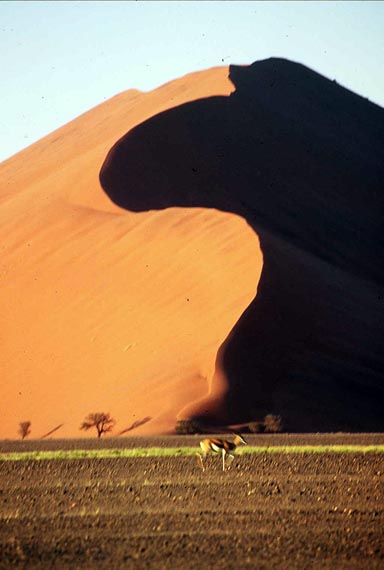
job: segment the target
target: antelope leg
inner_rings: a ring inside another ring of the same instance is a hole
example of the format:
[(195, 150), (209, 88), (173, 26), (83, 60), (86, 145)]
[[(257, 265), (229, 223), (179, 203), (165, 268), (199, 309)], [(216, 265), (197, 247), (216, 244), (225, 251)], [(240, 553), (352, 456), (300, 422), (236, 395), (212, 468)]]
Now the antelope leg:
[(205, 471), (205, 470), (202, 454), (198, 452), (197, 451), (197, 455), (200, 461), (201, 466), (203, 471)]
[(228, 458), (230, 461), (228, 468), (229, 469), (232, 464), (232, 463), (234, 459), (234, 455), (231, 454), (230, 453)]

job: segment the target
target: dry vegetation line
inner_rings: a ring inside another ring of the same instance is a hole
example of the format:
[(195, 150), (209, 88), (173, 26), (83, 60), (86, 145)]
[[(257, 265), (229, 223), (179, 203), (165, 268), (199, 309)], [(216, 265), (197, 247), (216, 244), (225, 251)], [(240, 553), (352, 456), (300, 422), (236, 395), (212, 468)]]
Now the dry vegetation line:
[[(40, 451), (10, 452), (0, 453), (0, 461), (12, 461), (35, 460), (70, 459), (95, 458), (99, 459), (118, 458), (188, 456), (196, 455), (197, 451), (197, 447), (146, 447), (148, 448), (114, 449), (93, 449)], [(335, 453), (339, 454), (348, 453), (384, 453), (384, 445), (319, 445), (281, 446), (277, 445), (275, 446), (249, 446), (236, 450), (237, 455), (250, 454), (316, 454)], [(229, 455), (232, 455), (232, 449)]]

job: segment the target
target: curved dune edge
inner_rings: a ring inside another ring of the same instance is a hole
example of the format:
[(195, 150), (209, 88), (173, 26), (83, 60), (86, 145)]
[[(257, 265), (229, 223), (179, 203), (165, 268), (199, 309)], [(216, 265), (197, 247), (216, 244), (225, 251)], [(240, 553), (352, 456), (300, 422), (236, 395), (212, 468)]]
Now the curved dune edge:
[(285, 428), (291, 431), (381, 431), (384, 425), (382, 293), (383, 280), (382, 247), (384, 113), (383, 109), (303, 65), (281, 58), (272, 57), (246, 66), (230, 65), (229, 76), (236, 90), (229, 96), (212, 96), (189, 102), (154, 116), (132, 129), (109, 149), (100, 171), (100, 181), (106, 193), (115, 204), (131, 212), (145, 212), (151, 209), (163, 210), (171, 207), (214, 208), (243, 217), (258, 236), (263, 254), (263, 272), (255, 284), (257, 295), (242, 314), (218, 351), (214, 374), (210, 383), (208, 397), (187, 404), (178, 417), (189, 417), (205, 427), (245, 424), (272, 413), (283, 416)]
[(95, 437), (95, 432), (79, 432), (79, 426), (89, 412), (100, 411), (110, 412), (117, 421), (113, 434), (122, 432), (134, 423), (151, 417), (128, 435), (165, 433), (173, 430), (179, 413), (208, 393), (218, 348), (254, 296), (262, 265), (262, 257), (257, 237), (242, 218), (214, 210), (173, 208), (165, 211), (134, 214), (121, 210), (110, 202), (100, 187), (98, 176), (103, 159), (114, 142), (131, 128), (154, 114), (188, 101), (213, 95), (227, 95), (234, 89), (228, 78), (228, 67), (222, 67), (188, 75), (148, 93), (127, 91), (98, 106), (0, 165), (1, 311), (2, 421), (0, 427), (0, 438), (16, 438), (19, 421), (32, 421), (31, 437)]

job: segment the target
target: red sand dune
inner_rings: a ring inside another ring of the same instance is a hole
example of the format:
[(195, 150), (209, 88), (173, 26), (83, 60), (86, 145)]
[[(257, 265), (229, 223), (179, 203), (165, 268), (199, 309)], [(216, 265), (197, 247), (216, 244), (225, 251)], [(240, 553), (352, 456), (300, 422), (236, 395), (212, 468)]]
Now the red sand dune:
[(175, 206), (218, 208), (244, 217), (259, 237), (263, 258), (263, 268), (256, 297), (239, 320), (219, 351), (209, 397), (184, 409), (182, 414), (210, 424), (248, 421), (272, 412), (281, 414), (289, 430), (382, 430), (384, 426), (383, 285), (384, 157), (384, 113), (382, 109), (300, 64), (274, 58), (243, 67), (230, 65), (230, 77), (236, 89), (229, 97), (208, 97), (176, 107), (151, 118), (129, 132), (111, 148), (100, 174), (103, 189), (117, 205), (136, 211)]
[(213, 210), (179, 209), (133, 214), (114, 206), (104, 193), (99, 182), (99, 172), (106, 154), (115, 142), (131, 128), (158, 112), (208, 95), (227, 95), (234, 89), (228, 78), (228, 68), (223, 67), (189, 75), (147, 93), (127, 91), (98, 106), (0, 165), (1, 301), (1, 408), (0, 438), (16, 438), (19, 421), (32, 421), (32, 437), (41, 437), (63, 423), (52, 437), (96, 436), (96, 432), (79, 432), (79, 426), (90, 411), (108, 411), (117, 421), (115, 434), (148, 417), (153, 419), (128, 434), (165, 432), (174, 428), (177, 414), (184, 406), (207, 393), (209, 380), (212, 376), (217, 349), (255, 293), (263, 259), (257, 237), (241, 217)]
[(281, 413), (289, 430), (384, 430), (382, 273), (383, 155), (383, 110), (302, 66), (274, 59), (241, 67), (222, 68), (192, 74), (145, 94), (130, 90), (106, 102), (1, 165), (2, 324), (2, 437), (15, 437), (19, 421), (30, 420), (35, 438), (63, 424), (54, 437), (79, 437), (79, 424), (90, 411), (106, 411), (117, 419), (116, 433), (138, 424), (130, 434), (167, 432), (174, 428), (176, 418), (195, 417), (206, 423), (239, 422), (258, 419), (268, 412)]

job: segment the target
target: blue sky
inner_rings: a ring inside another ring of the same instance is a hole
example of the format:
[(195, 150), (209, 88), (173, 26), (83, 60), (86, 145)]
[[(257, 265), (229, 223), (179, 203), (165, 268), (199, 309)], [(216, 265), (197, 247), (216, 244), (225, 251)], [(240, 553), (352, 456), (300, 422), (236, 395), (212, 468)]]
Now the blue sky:
[(131, 88), (147, 91), (187, 73), (219, 65), (245, 64), (272, 56), (284, 57), (304, 64), (384, 107), (384, 2), (355, 1), (327, 2), (295, 2), (189, 1), (146, 1), (41, 1), (0, 1), (0, 67), (1, 71), (0, 162), (91, 108), (118, 93)]

